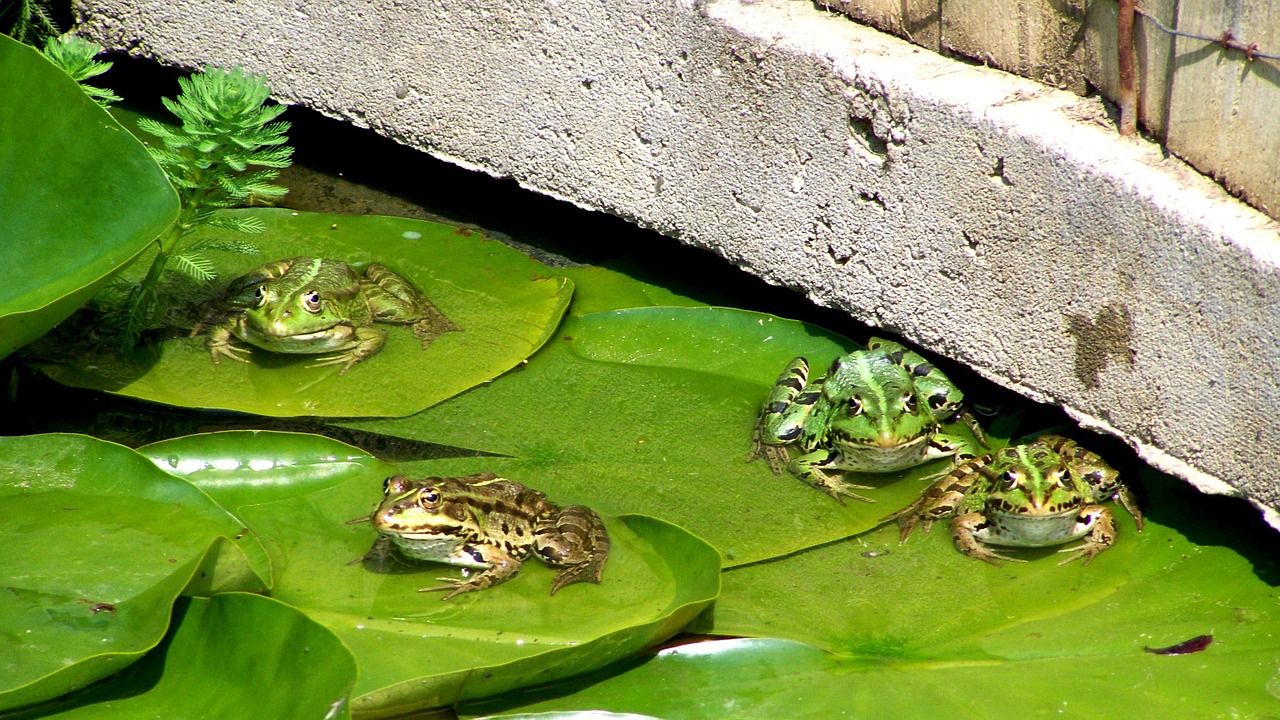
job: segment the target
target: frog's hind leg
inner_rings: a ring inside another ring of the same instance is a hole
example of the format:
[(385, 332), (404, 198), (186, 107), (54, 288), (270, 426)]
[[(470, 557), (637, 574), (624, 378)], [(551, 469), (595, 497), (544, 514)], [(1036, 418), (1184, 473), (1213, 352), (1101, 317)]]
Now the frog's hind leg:
[(395, 272), (378, 263), (370, 263), (365, 270), (365, 275), (361, 285), (376, 322), (412, 325), (415, 336), (419, 339), (425, 350), (434, 339), (448, 332), (457, 332), (463, 330), (446, 317), (421, 291)]
[(822, 378), (816, 379), (813, 385), (808, 385), (809, 363), (805, 357), (796, 357), (789, 363), (775, 382), (760, 411), (753, 432), (751, 448), (747, 458), (747, 463), (764, 457), (775, 475), (780, 475), (791, 458), (787, 447), (795, 442), (800, 435), (817, 399), (821, 396)]
[(563, 568), (554, 578), (551, 590), (552, 596), (564, 586), (580, 582), (600, 583), (603, 567), (608, 557), (611, 545), (607, 530), (598, 515), (589, 508), (579, 505), (566, 506), (555, 518), (554, 522), (535, 532), (535, 553), (551, 566)]

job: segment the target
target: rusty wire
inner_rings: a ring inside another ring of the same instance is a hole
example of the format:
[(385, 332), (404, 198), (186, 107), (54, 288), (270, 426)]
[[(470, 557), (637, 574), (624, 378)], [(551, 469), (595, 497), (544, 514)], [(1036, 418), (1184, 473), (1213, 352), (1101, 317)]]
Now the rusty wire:
[(1247, 61), (1251, 62), (1256, 59), (1261, 58), (1273, 60), (1280, 60), (1280, 55), (1261, 52), (1256, 42), (1247, 44), (1235, 38), (1231, 30), (1227, 29), (1217, 37), (1197, 34), (1171, 28), (1165, 25), (1158, 19), (1141, 8), (1135, 7), (1134, 11), (1154, 24), (1158, 29), (1167, 34), (1217, 44), (1226, 49), (1241, 51)]

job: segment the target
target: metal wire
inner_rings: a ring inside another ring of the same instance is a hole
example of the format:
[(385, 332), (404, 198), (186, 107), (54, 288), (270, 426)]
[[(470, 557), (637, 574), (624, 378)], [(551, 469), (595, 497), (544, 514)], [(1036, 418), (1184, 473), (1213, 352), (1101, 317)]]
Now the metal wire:
[(1243, 53), (1247, 62), (1251, 62), (1256, 59), (1261, 58), (1273, 60), (1280, 60), (1280, 55), (1261, 52), (1256, 43), (1247, 44), (1236, 39), (1230, 29), (1224, 31), (1220, 36), (1212, 37), (1169, 28), (1152, 15), (1139, 8), (1135, 8), (1135, 12), (1152, 22), (1158, 29), (1170, 35), (1189, 38), (1220, 45), (1225, 49), (1237, 50)]

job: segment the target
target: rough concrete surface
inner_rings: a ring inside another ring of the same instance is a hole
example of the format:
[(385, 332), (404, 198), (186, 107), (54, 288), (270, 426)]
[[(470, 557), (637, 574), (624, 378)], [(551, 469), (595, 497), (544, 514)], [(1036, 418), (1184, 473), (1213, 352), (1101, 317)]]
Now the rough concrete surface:
[(513, 178), (535, 190), (615, 214), (717, 253), (751, 271), (958, 360), (1031, 397), (1063, 405), (1081, 422), (1125, 438), (1147, 460), (1212, 492), (1241, 492), (1263, 508), (1274, 526), (1280, 506), (1280, 339), (1280, 238), (1275, 224), (1146, 141), (1118, 138), (1098, 103), (989, 69), (949, 60), (795, 0), (564, 0), (516, 4), (420, 0), (90, 0), (80, 5), (86, 35), (111, 47), (185, 66), (239, 64), (266, 77), (280, 100), (307, 105), (472, 168)]

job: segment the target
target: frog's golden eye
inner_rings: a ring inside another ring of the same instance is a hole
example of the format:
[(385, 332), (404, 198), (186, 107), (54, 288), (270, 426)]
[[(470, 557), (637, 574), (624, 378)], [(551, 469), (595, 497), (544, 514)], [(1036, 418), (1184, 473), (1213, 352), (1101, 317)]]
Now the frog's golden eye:
[(419, 495), (419, 503), (425, 510), (432, 510), (438, 507), (441, 503), (441, 494), (434, 488), (426, 488), (421, 491)]
[(314, 313), (318, 313), (321, 308), (320, 294), (317, 291), (313, 290), (306, 293), (303, 297), (304, 308), (309, 312)]
[(847, 413), (849, 417), (855, 417), (862, 414), (863, 410), (863, 404), (861, 399), (857, 396), (852, 396), (848, 402)]
[(262, 285), (258, 285), (255, 291), (255, 296), (258, 306), (261, 307), (265, 305), (267, 300), (265, 291)]
[(912, 415), (916, 413), (918, 405), (916, 397), (912, 394), (908, 393), (903, 395), (901, 402), (904, 412), (910, 415)]

